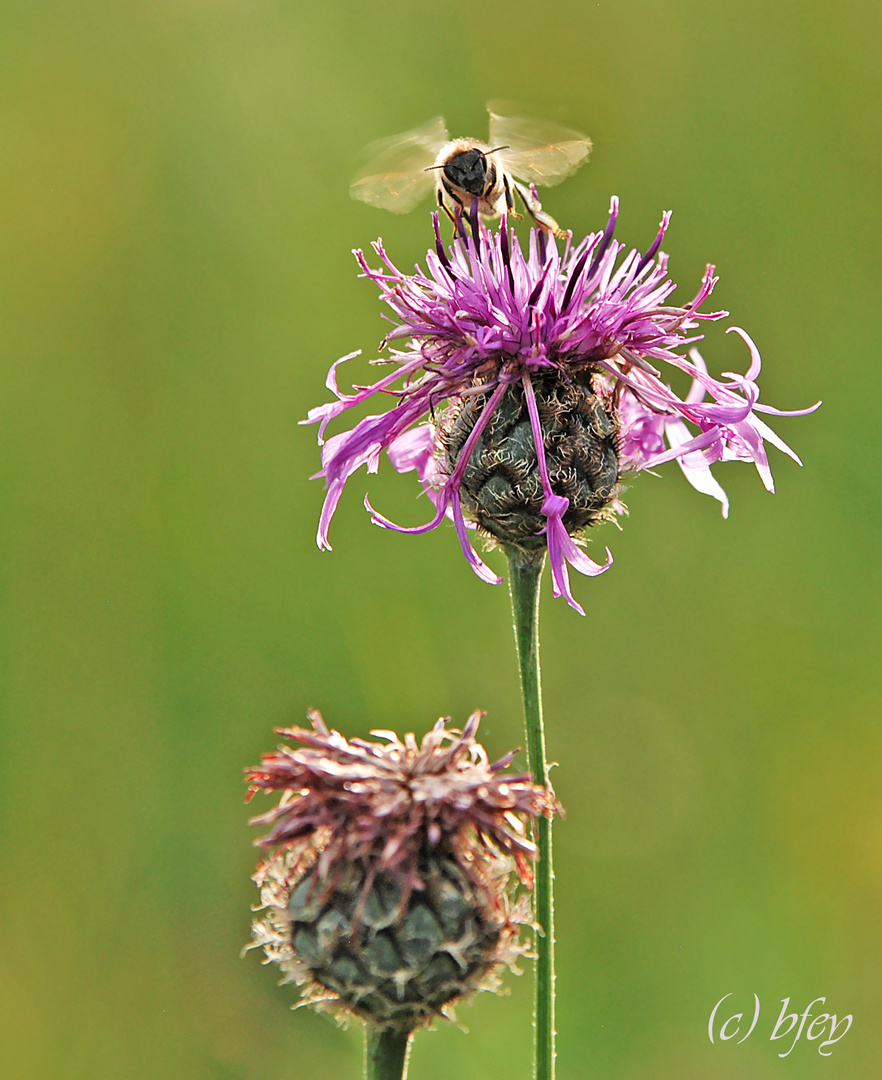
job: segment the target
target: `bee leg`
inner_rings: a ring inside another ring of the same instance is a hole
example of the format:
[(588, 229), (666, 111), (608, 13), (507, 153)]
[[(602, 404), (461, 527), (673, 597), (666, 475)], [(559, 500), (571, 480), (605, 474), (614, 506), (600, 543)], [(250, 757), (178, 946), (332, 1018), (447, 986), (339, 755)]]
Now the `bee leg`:
[(437, 193), (437, 201), (439, 206), (444, 212), (456, 230), (457, 221), (454, 213), (447, 204), (444, 199), (442, 190), (440, 187)]
[[(437, 200), (439, 205), (444, 211), (450, 220), (454, 227), (454, 235), (464, 239), (466, 235), (465, 229), (463, 223), (463, 205), (460, 199), (444, 184), (443, 188), (439, 187), (437, 193)], [(446, 192), (455, 204), (453, 210), (448, 206), (444, 199), (444, 192)]]
[(566, 239), (569, 234), (560, 227), (553, 217), (542, 210), (541, 204), (535, 194), (535, 189), (528, 190), (514, 181), (512, 186), (521, 199), (530, 217), (541, 227), (560, 239)]
[(521, 219), (522, 215), (518, 214), (515, 208), (515, 203), (508, 176), (504, 172), (502, 176), (505, 195), (505, 199), (508, 212), (511, 218), (517, 220)]

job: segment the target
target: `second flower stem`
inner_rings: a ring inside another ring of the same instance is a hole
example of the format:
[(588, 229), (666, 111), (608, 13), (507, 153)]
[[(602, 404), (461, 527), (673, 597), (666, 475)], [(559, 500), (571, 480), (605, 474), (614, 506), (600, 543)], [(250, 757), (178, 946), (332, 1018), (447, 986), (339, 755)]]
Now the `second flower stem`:
[[(535, 782), (549, 787), (541, 699), (538, 623), (539, 587), (546, 553), (528, 553), (515, 549), (508, 549), (509, 581), (525, 718), (529, 767)], [(535, 998), (535, 1080), (555, 1080), (555, 1000), (552, 843), (551, 820), (545, 816), (538, 818), (537, 835), (539, 852), (535, 886), (535, 914), (539, 929), (536, 938)]]
[(373, 1025), (367, 1025), (365, 1031), (365, 1049), (364, 1070), (365, 1080), (406, 1080), (410, 1046), (413, 1033), (392, 1028), (379, 1028)]

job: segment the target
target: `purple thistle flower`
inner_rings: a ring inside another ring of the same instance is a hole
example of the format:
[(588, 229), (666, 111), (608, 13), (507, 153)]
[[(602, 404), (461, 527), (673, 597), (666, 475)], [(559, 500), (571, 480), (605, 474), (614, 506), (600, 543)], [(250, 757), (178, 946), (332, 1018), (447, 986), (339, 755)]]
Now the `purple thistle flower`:
[[(380, 241), (373, 245), (384, 266), (372, 270), (361, 249), (354, 252), (364, 275), (376, 284), (391, 312), (388, 357), (374, 362), (393, 368), (386, 377), (346, 395), (337, 385), (337, 366), (359, 354), (345, 356), (331, 367), (326, 384), (337, 400), (312, 410), (304, 423), (318, 423), (326, 494), (317, 536), (318, 547), (330, 550), (328, 528), (346, 481), (362, 464), (375, 473), (384, 448), (397, 471), (416, 471), (436, 510), (430, 521), (418, 527), (400, 527), (365, 502), (375, 524), (405, 533), (423, 533), (452, 517), (465, 557), (483, 581), (502, 581), (480, 558), (469, 539), (467, 528), (477, 527), (492, 541), (529, 550), (547, 546), (554, 591), (582, 613), (569, 588), (568, 565), (591, 577), (605, 571), (613, 561), (608, 549), (604, 563), (594, 562), (579, 546), (585, 527), (624, 509), (618, 498), (618, 478), (675, 459), (694, 488), (717, 499), (727, 517), (729, 500), (709, 469), (715, 461), (752, 460), (767, 490), (774, 490), (764, 444), (769, 441), (800, 464), (798, 457), (756, 414), (804, 415), (818, 406), (786, 413), (759, 403), (760, 354), (744, 330), (732, 328), (747, 343), (751, 360), (747, 373), (713, 378), (695, 348), (685, 356), (675, 350), (696, 341), (699, 321), (721, 319), (729, 313), (699, 311), (718, 279), (709, 265), (696, 296), (683, 307), (667, 303), (676, 286), (667, 275), (667, 257), (659, 250), (671, 216), (665, 212), (656, 239), (644, 255), (613, 240), (619, 202), (613, 197), (607, 227), (576, 244), (567, 240), (562, 253), (544, 231), (532, 229), (526, 252), (504, 222), (496, 234), (473, 222), (473, 238), (462, 234), (445, 250), (435, 214), (435, 246), (426, 257), (427, 272), (403, 273), (391, 262)], [(380, 392), (396, 399), (393, 409), (363, 418), (351, 429), (324, 440), (329, 422)], [(691, 377), (691, 390), (681, 399), (664, 381), (658, 368), (666, 363)]]

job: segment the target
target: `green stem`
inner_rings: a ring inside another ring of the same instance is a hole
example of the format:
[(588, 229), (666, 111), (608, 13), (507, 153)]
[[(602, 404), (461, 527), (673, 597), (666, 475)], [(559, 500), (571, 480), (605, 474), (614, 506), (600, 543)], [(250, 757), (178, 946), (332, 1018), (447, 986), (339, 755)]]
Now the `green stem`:
[[(541, 699), (538, 624), (539, 586), (544, 563), (544, 552), (535, 555), (508, 548), (510, 594), (519, 663), (526, 729), (529, 768), (536, 782), (548, 786), (548, 778)], [(552, 834), (550, 818), (539, 817), (537, 831), (539, 855), (534, 893), (536, 919), (540, 929), (536, 937), (535, 1000), (535, 1080), (555, 1080), (555, 1015)]]
[(412, 1032), (391, 1028), (378, 1028), (371, 1024), (365, 1026), (365, 1080), (406, 1080)]

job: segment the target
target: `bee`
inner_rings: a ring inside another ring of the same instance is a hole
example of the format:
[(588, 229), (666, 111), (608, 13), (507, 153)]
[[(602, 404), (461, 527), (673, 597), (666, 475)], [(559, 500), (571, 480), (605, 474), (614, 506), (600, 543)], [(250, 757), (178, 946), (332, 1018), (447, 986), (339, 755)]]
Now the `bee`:
[(373, 144), (369, 149), (373, 160), (351, 184), (351, 197), (399, 213), (408, 212), (435, 187), (437, 202), (455, 225), (464, 216), (468, 218), (476, 202), (478, 215), (492, 219), (506, 212), (518, 219), (513, 196), (517, 195), (527, 213), (539, 226), (561, 238), (567, 235), (541, 205), (534, 186), (554, 186), (570, 175), (587, 159), (592, 141), (578, 132), (545, 122), (499, 115), (492, 103), (489, 107), (489, 143), (463, 137), (451, 140), (443, 117), (435, 117), (422, 126)]

